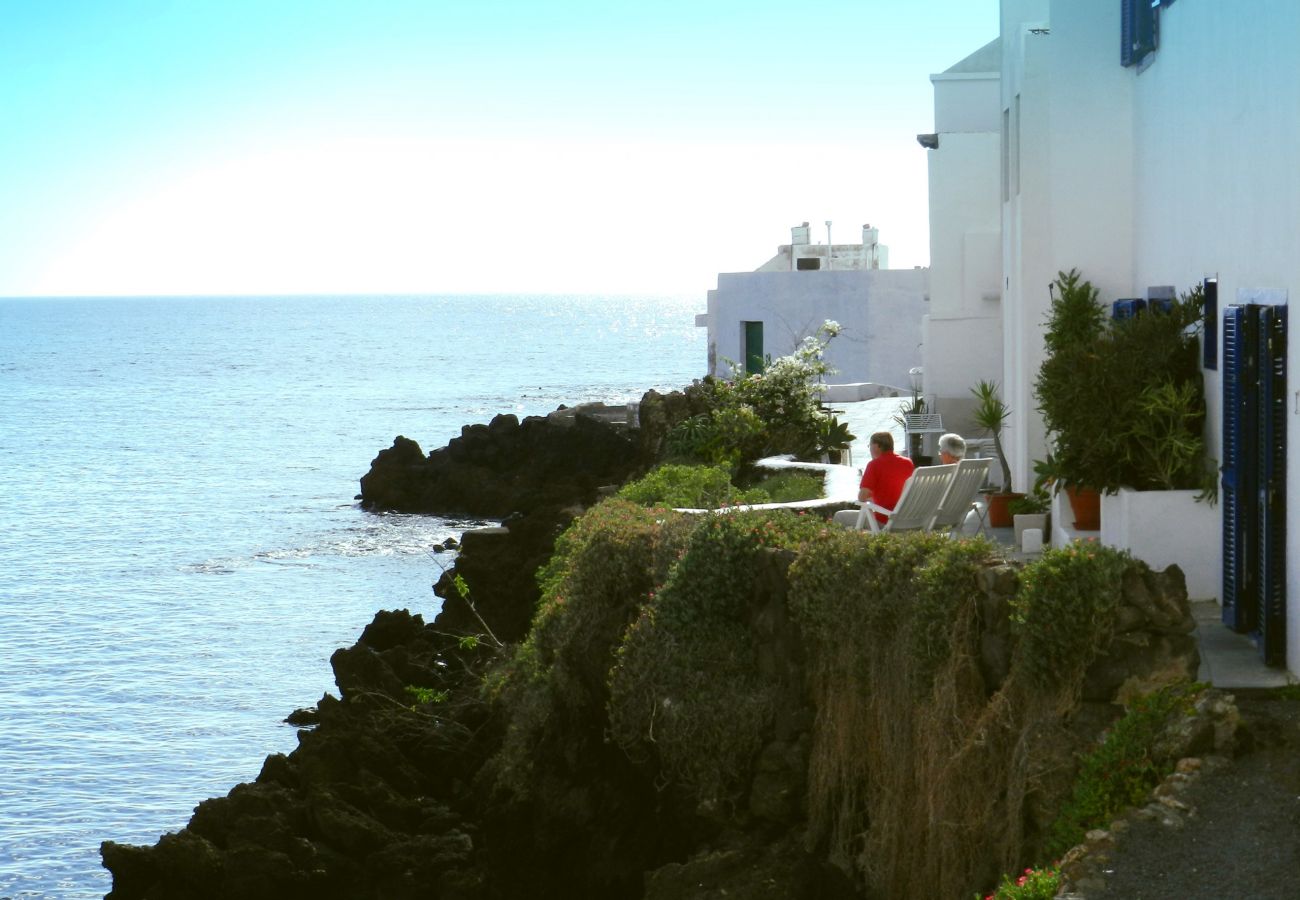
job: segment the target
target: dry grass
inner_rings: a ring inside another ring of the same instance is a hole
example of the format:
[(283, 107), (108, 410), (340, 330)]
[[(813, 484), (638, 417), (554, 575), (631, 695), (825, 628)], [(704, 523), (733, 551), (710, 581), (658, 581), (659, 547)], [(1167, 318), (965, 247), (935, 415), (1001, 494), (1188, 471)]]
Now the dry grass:
[[(857, 598), (837, 615), (841, 628), (814, 630), (811, 675), (817, 714), (809, 773), (810, 842), (827, 844), (833, 862), (859, 875), (872, 890), (891, 898), (962, 898), (1021, 864), (1031, 848), (1027, 847), (1025, 800), (1032, 790), (1036, 739), (1076, 703), (1078, 684), (1042, 688), (1017, 659), (1007, 680), (991, 696), (979, 669), (979, 588), (964, 573), (962, 560), (938, 560), (921, 565), (910, 584), (890, 575), (891, 584), (844, 584), (844, 567), (824, 580), (837, 584), (837, 593)], [(926, 593), (924, 568), (949, 565), (943, 577), (927, 579), (941, 591), (951, 591), (952, 604), (927, 616), (912, 613), (927, 607), (915, 598)], [(948, 649), (931, 671), (917, 663), (918, 629), (932, 642), (939, 632)], [(880, 617), (858, 607), (882, 604), (895, 610), (896, 629), (870, 627)], [(826, 563), (834, 565), (834, 556), (853, 547), (828, 547)], [(799, 564), (819, 568), (816, 559)]]

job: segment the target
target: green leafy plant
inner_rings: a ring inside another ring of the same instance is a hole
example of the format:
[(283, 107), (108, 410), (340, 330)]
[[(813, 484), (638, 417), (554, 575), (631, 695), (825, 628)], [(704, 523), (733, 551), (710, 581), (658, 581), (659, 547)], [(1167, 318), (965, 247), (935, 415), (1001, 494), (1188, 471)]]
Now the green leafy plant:
[(1047, 353), (1035, 382), (1035, 393), (1053, 451), (1058, 486), (1086, 487), (1111, 493), (1125, 485), (1138, 489), (1201, 488), (1205, 469), (1203, 440), (1204, 400), (1198, 353), (1198, 336), (1203, 314), (1203, 291), (1198, 287), (1174, 300), (1165, 311), (1150, 310), (1133, 318), (1107, 321), (1096, 289), (1073, 270), (1060, 274), (1054, 286), (1045, 339)]
[(1134, 439), (1128, 445), (1129, 452), (1138, 455), (1134, 462), (1150, 473), (1151, 480), (1159, 487), (1170, 490), (1194, 484), (1204, 470), (1205, 450), (1201, 429), (1205, 417), (1204, 400), (1198, 385), (1189, 381), (1178, 383), (1163, 381), (1157, 384), (1147, 386), (1137, 398), (1137, 407), (1141, 414), (1132, 424), (1131, 433)]
[(1010, 500), (1008, 504), (1008, 509), (1011, 515), (1030, 514), (1044, 514), (1048, 512), (1050, 507), (1050, 497), (1045, 491), (1037, 488), (1027, 495)]
[(1135, 699), (1126, 712), (1107, 733), (1101, 743), (1083, 758), (1072, 795), (1051, 827), (1048, 848), (1051, 854), (1063, 853), (1081, 841), (1088, 830), (1106, 825), (1124, 810), (1143, 803), (1158, 784), (1173, 771), (1177, 760), (1162, 751), (1161, 735), (1173, 720), (1190, 712), (1206, 685), (1183, 683)]
[(835, 416), (831, 415), (819, 419), (817, 427), (816, 450), (818, 454), (828, 453), (832, 451), (841, 452), (849, 448), (852, 442), (856, 440), (856, 436), (850, 432), (848, 423), (839, 421)]
[(1020, 574), (1020, 590), (1012, 603), (1012, 626), (1019, 639), (1017, 661), (1039, 685), (1045, 687), (1074, 681), (1108, 643), (1113, 633), (1115, 613), (1123, 572), (1132, 559), (1126, 553), (1102, 546), (1077, 542), (1067, 547), (1046, 549), (1040, 558), (1026, 565)]
[(805, 458), (819, 453), (823, 436), (839, 440), (852, 440), (846, 429), (842, 434), (825, 424), (829, 417), (820, 404), (823, 379), (833, 370), (825, 360), (826, 346), (839, 334), (840, 326), (829, 320), (787, 355), (769, 360), (762, 372), (748, 374), (735, 361), (726, 361), (734, 374), (731, 380), (708, 378), (695, 383), (686, 393), (695, 409), (703, 408), (691, 423), (681, 422), (667, 435), (666, 448), (670, 453), (711, 463), (740, 467), (763, 456), (789, 453)]
[(1042, 493), (1049, 496), (1054, 493), (1058, 484), (1064, 481), (1064, 472), (1055, 456), (1049, 452), (1045, 459), (1035, 460), (1032, 466), (1034, 474), (1033, 493)]
[(910, 432), (907, 416), (924, 414), (927, 408), (924, 397), (914, 388), (910, 402), (893, 415), (892, 419), (908, 436), (907, 455), (915, 460), (922, 456), (923, 434)]
[(732, 484), (730, 468), (719, 466), (664, 464), (641, 478), (626, 485), (617, 492), (619, 497), (641, 505), (675, 508), (711, 509), (744, 501), (744, 494)]
[(825, 492), (825, 479), (820, 473), (793, 471), (784, 471), (764, 477), (745, 490), (746, 503), (784, 503), (821, 498)]
[(993, 437), (994, 448), (1002, 470), (1002, 490), (1007, 493), (1012, 491), (1011, 473), (1002, 444), (1002, 432), (1011, 411), (999, 395), (999, 384), (982, 379), (971, 391), (977, 401), (973, 415), (974, 423)]
[(1056, 895), (1060, 879), (1058, 870), (1053, 866), (1043, 868), (1027, 868), (1013, 881), (1008, 875), (1003, 875), (1001, 883), (995, 891), (984, 896), (982, 900), (1052, 900)]
[(606, 683), (614, 649), (644, 604), (649, 603), (682, 553), (691, 533), (705, 519), (638, 506), (621, 498), (609, 498), (579, 517), (557, 540), (554, 554), (536, 574), (542, 595), (527, 638), (484, 680), (483, 695), (496, 706), (507, 727), (502, 745), (484, 772), (494, 786), (525, 797), (532, 791), (534, 765), (549, 754), (582, 754), (578, 743), (585, 738), (603, 746), (600, 727), (563, 727), (602, 722), (608, 694)]
[(411, 685), (407, 685), (404, 689), (415, 705), (436, 704), (444, 703), (450, 698), (450, 690), (436, 689)]
[(1083, 279), (1078, 270), (1073, 268), (1068, 272), (1059, 272), (1057, 278), (1049, 287), (1051, 305), (1044, 340), (1048, 355), (1056, 355), (1087, 346), (1103, 333), (1105, 326), (1105, 313), (1099, 302), (1099, 292), (1091, 283)]
[(757, 754), (778, 707), (774, 683), (762, 675), (746, 614), (762, 583), (763, 561), (772, 549), (797, 547), (826, 533), (825, 521), (780, 510), (705, 517), (696, 528), (676, 565), (624, 636), (609, 674), (609, 734), (633, 759), (657, 766), (667, 781), (680, 787), (705, 808), (716, 808), (738, 799), (737, 789), (746, 784)]

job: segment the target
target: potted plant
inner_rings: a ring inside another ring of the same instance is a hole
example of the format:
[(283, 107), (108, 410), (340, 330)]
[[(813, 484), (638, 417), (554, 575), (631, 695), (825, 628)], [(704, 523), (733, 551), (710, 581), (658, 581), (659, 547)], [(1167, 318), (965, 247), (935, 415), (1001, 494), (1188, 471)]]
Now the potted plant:
[(914, 388), (910, 403), (893, 416), (893, 421), (900, 426), (908, 437), (907, 456), (918, 466), (930, 465), (932, 461), (930, 457), (923, 454), (923, 434), (912, 430), (909, 426), (909, 417), (922, 415), (926, 413), (926, 404), (918, 389)]
[(1046, 354), (1035, 383), (1035, 392), (1048, 434), (1054, 448), (1052, 456), (1057, 474), (1057, 487), (1065, 490), (1074, 511), (1076, 529), (1095, 529), (1099, 527), (1099, 489), (1108, 477), (1107, 469), (1114, 438), (1113, 401), (1107, 400), (1099, 379), (1097, 345), (1105, 331), (1105, 313), (1098, 301), (1098, 291), (1073, 268), (1068, 272), (1061, 272), (1050, 287), (1051, 301), (1044, 339)]
[(972, 416), (976, 425), (992, 436), (995, 453), (1000, 464), (1002, 476), (1001, 491), (989, 494), (989, 524), (993, 527), (1011, 527), (1013, 523), (1007, 504), (1013, 499), (1025, 496), (1013, 492), (1010, 469), (1004, 451), (1001, 438), (1002, 431), (1011, 412), (998, 393), (999, 385), (983, 379), (970, 391), (978, 401)]
[(816, 441), (816, 453), (835, 465), (840, 463), (843, 451), (848, 449), (857, 436), (850, 433), (848, 423), (839, 421), (834, 415), (827, 415), (818, 421)]
[(1010, 500), (1008, 510), (1012, 517), (1016, 544), (1021, 546), (1024, 529), (1038, 528), (1047, 537), (1047, 526), (1050, 498), (1047, 491), (1037, 486), (1029, 494)]
[(1047, 353), (1034, 386), (1059, 473), (1056, 485), (1068, 490), (1078, 529), (1100, 529), (1100, 492), (1112, 494), (1124, 486), (1142, 490), (1201, 487), (1205, 474), (1205, 448), (1201, 437), (1205, 407), (1198, 353), (1198, 329), (1202, 321), (1203, 295), (1197, 288), (1158, 311), (1151, 310), (1130, 319), (1108, 321), (1096, 289), (1073, 269), (1054, 281), (1045, 341)]

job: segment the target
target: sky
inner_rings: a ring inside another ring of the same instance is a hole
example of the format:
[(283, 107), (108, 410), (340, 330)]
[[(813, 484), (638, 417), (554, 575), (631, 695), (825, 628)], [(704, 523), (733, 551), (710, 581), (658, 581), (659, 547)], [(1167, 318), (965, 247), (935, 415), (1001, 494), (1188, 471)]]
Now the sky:
[(931, 73), (943, 71), (997, 35), (998, 0), (832, 0), (811, 4), (729, 0), (660, 0), (636, 4), (539, 0), (0, 0), (0, 296), (53, 295), (372, 293), (629, 293), (704, 296), (719, 272), (752, 271), (790, 240), (790, 227), (808, 220), (815, 239), (856, 244), (866, 223), (877, 226), (895, 269), (928, 264), (926, 158), (914, 135), (934, 130)]

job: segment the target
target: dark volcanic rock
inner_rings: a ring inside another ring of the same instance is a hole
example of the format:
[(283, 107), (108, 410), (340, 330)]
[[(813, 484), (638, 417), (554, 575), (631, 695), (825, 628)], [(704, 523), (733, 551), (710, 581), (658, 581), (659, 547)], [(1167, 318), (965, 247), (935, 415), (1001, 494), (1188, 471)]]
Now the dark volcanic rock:
[[(487, 628), (501, 642), (519, 642), (526, 636), (540, 595), (535, 572), (551, 558), (556, 539), (580, 510), (576, 508), (558, 509), (547, 508), (522, 516), (511, 517), (507, 526), (478, 529), (464, 533), (455, 569), (445, 570), (434, 587), (434, 592), (445, 600), (435, 624), (442, 630), (480, 635)], [(464, 598), (454, 583), (458, 574), (468, 586), (470, 592)]]
[[(319, 727), (299, 734), (299, 747), (290, 756), (270, 755), (256, 781), (235, 787), (228, 796), (201, 802), (188, 826), (147, 848), (105, 842), (101, 848), (104, 864), (115, 876), (111, 900), (266, 898), (365, 898), (482, 897), (483, 877), (476, 864), (476, 829), (444, 799), (454, 796), (453, 786), (469, 779), (485, 754), (475, 743), (486, 720), (465, 675), (472, 664), (450, 640), (405, 611), (379, 613), (355, 646), (336, 652), (333, 662), (344, 699), (323, 698), (318, 707)], [(447, 691), (451, 698), (438, 715), (417, 706), (404, 694), (407, 683)]]
[(563, 423), (540, 417), (530, 417), (519, 423), (514, 416), (497, 416), (490, 424), (464, 426), (461, 436), (425, 456), (415, 442), (399, 435), (392, 447), (380, 452), (361, 481), (362, 505), (369, 509), (500, 518), (517, 511), (527, 512), (543, 507), (563, 507), (576, 503), (588, 505), (597, 500), (601, 486), (618, 484), (645, 467), (636, 430), (609, 424), (579, 414)]

